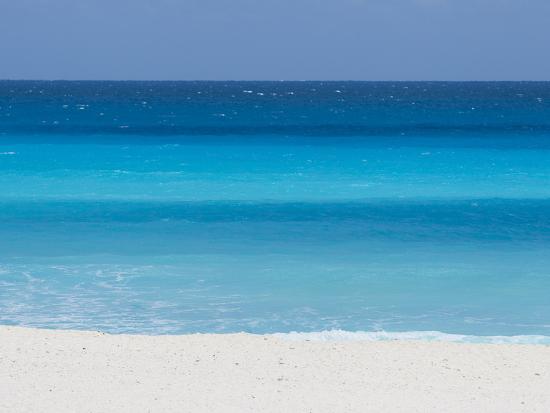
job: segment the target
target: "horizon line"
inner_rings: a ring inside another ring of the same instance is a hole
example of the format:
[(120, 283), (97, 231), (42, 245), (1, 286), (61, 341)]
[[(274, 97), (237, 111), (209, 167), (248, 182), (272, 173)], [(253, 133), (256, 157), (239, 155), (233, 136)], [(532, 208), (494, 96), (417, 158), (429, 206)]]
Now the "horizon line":
[(535, 83), (546, 82), (550, 82), (550, 79), (544, 79), (494, 80), (482, 80), (478, 79), (462, 80), (431, 80), (427, 79), (423, 80), (380, 80), (358, 79), (283, 79), (279, 80), (269, 79), (179, 79), (64, 79), (60, 78), (56, 79), (36, 78), (0, 78), (0, 82), (191, 82), (236, 82), (269, 82), (273, 83), (310, 82), (321, 82), (334, 83), (338, 82), (361, 83), (420, 83), (424, 82), (439, 83), (525, 83), (530, 82)]

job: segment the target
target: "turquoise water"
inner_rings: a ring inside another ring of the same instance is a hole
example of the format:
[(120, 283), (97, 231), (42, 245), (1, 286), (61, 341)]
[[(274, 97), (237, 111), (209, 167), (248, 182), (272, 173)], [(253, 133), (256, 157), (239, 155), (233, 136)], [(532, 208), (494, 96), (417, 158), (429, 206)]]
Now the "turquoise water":
[(522, 335), (521, 341), (550, 342), (550, 227), (550, 83), (347, 83), (289, 82), (216, 83), (0, 82), (0, 324), (155, 334), (244, 331), (258, 333), (357, 331), (385, 336), (443, 338), (467, 335), (473, 342)]

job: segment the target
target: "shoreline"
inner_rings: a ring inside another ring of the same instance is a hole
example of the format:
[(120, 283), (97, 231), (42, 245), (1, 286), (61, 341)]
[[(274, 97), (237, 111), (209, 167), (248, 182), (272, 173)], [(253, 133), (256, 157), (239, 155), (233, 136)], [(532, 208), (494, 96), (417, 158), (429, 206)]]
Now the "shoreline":
[(0, 410), (14, 412), (63, 412), (67, 411), (136, 412), (156, 411), (229, 412), (257, 411), (268, 412), (388, 412), (550, 411), (550, 346), (537, 344), (478, 344), (431, 341), (390, 340), (386, 341), (312, 341), (283, 339), (274, 335), (232, 334), (197, 334), (174, 336), (115, 335), (86, 331), (33, 329), (22, 327), (0, 326)]
[(166, 333), (144, 332), (116, 332), (91, 329), (77, 329), (71, 328), (42, 326), (38, 327), (13, 324), (0, 324), (0, 328), (19, 328), (43, 331), (86, 333), (97, 333), (112, 336), (157, 337), (217, 336), (227, 336), (238, 335), (268, 337), (293, 342), (305, 341), (331, 343), (356, 342), (398, 341), (415, 342), (437, 342), (467, 344), (482, 344), (535, 345), (550, 346), (550, 335), (532, 334), (500, 335), (480, 335), (456, 333), (449, 333), (441, 331), (433, 330), (389, 331), (384, 330), (368, 331), (361, 330), (355, 331), (336, 329), (316, 331), (298, 331), (258, 333), (254, 332), (236, 331), (211, 333), (199, 332)]

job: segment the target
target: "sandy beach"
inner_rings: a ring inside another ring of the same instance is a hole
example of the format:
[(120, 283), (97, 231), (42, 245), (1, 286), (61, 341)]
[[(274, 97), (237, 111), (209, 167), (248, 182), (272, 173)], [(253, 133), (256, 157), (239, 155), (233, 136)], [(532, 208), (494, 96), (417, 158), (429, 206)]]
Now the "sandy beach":
[(333, 342), (290, 341), (270, 336), (242, 334), (220, 335), (153, 336), (110, 335), (96, 332), (57, 331), (0, 326), (0, 411), (5, 412), (284, 412), (521, 412), (550, 411), (550, 347), (537, 345), (464, 344), (437, 342), (379, 341)]

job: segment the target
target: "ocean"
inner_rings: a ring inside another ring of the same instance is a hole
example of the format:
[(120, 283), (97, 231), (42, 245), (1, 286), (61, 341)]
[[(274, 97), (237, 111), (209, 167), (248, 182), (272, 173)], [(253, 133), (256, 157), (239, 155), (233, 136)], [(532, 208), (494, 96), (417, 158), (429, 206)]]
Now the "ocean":
[(550, 343), (550, 82), (76, 82), (0, 81), (0, 324), (37, 327), (96, 330), (114, 333), (169, 334), (251, 332), (326, 339), (420, 338), (465, 341)]

